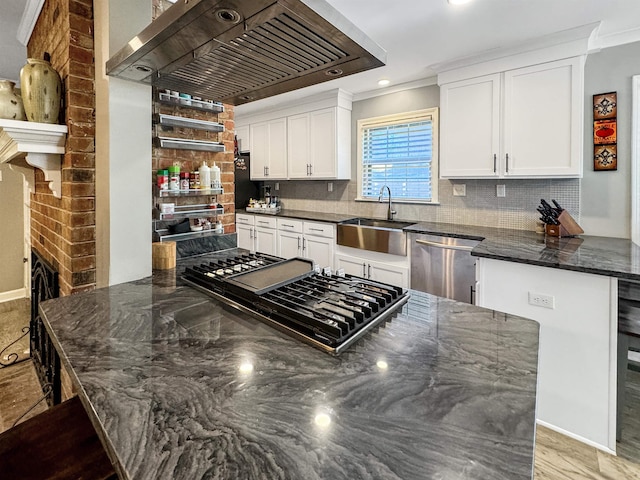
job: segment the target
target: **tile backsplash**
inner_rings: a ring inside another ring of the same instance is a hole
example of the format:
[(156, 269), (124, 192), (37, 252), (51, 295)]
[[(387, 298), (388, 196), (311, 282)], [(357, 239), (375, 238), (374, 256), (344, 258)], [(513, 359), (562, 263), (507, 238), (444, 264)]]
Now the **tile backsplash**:
[[(427, 205), (394, 203), (394, 208), (398, 213), (395, 218), (412, 221), (426, 221), (527, 230), (534, 230), (539, 217), (536, 207), (542, 198), (548, 201), (555, 199), (579, 222), (580, 179), (532, 179), (520, 180), (510, 179), (506, 180), (439, 180), (439, 205)], [(283, 208), (310, 211), (317, 211), (366, 217), (385, 218), (387, 210), (387, 203), (356, 201), (357, 191), (357, 182), (353, 181), (333, 181), (333, 192), (328, 191), (328, 181), (279, 181), (279, 190), (275, 191), (273, 182), (264, 183), (272, 186), (272, 194), (280, 197)], [(453, 184), (466, 184), (466, 196), (453, 196)], [(506, 185), (506, 197), (496, 197), (496, 185)]]

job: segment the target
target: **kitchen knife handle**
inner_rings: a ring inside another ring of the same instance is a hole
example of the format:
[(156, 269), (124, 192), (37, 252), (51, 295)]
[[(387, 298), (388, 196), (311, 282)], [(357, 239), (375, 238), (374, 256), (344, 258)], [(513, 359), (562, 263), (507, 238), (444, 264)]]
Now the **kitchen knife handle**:
[(493, 170), (495, 174), (497, 171), (497, 154), (494, 154), (493, 159)]

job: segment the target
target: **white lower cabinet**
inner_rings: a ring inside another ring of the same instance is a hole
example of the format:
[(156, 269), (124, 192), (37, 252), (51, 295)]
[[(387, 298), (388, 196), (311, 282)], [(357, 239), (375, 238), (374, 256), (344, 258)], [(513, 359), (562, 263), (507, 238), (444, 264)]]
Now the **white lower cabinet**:
[(329, 266), (333, 269), (334, 263), (335, 228), (332, 224), (304, 221), (287, 218), (277, 218), (277, 247), (278, 255), (285, 258), (299, 257), (308, 258), (312, 260), (322, 268)]
[(405, 288), (409, 288), (409, 262), (408, 257), (379, 253), (339, 246), (335, 256), (336, 270), (342, 269), (345, 273)]
[[(477, 263), (477, 302), (480, 306), (535, 320), (540, 324), (537, 406), (537, 419), (539, 423), (590, 444), (611, 451), (615, 451), (616, 416), (617, 288), (617, 279), (604, 276), (484, 258), (478, 258)], [(514, 331), (514, 341), (518, 340)]]
[(236, 221), (237, 243), (239, 248), (244, 248), (253, 252), (264, 253), (270, 255), (277, 255), (276, 218), (264, 218), (253, 215), (245, 214), (236, 214)]

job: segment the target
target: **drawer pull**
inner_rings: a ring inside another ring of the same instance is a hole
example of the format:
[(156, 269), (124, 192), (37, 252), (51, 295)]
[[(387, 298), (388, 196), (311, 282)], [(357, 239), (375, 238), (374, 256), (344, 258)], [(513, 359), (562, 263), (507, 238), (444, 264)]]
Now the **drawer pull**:
[(474, 247), (468, 246), (454, 245), (450, 245), (418, 239), (414, 241), (417, 243), (417, 244), (452, 250), (467, 251), (469, 252), (473, 250)]
[(309, 228), (310, 231), (313, 231), (324, 232), (324, 229), (318, 228)]
[(282, 224), (283, 227), (294, 228), (294, 225), (286, 224)]

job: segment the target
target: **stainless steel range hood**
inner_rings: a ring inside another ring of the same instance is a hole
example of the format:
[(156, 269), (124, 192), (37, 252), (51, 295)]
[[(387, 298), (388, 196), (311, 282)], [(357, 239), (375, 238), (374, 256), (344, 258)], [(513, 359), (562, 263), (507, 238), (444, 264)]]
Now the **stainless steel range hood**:
[(179, 0), (116, 54), (107, 63), (107, 74), (230, 104), (239, 105), (384, 65), (387, 53), (324, 0)]

